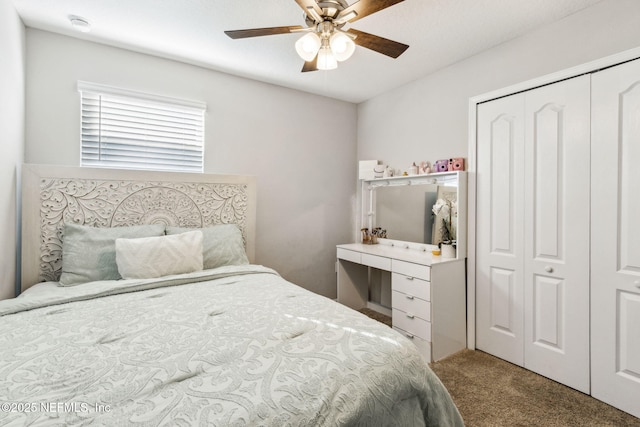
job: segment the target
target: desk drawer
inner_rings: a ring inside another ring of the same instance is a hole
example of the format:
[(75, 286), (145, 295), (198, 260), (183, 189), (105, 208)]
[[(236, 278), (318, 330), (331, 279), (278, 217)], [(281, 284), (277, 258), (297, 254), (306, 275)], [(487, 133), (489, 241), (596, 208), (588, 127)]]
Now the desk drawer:
[(408, 314), (413, 315), (427, 321), (430, 321), (430, 302), (393, 290), (392, 295), (392, 308), (400, 310)]
[(407, 276), (418, 278), (424, 280), (430, 280), (430, 267), (424, 265), (401, 261), (394, 259), (393, 262), (393, 267), (392, 271), (398, 273), (403, 274)]
[(397, 331), (404, 336), (414, 343), (414, 344), (427, 363), (431, 363), (431, 342), (427, 341), (405, 331), (394, 326), (393, 329)]
[(406, 294), (412, 296), (420, 298), (427, 301), (430, 301), (430, 282), (410, 276), (406, 276), (398, 273), (392, 273), (392, 289)]
[(361, 253), (359, 252), (344, 249), (340, 248), (337, 248), (337, 258), (360, 264), (361, 262)]
[(394, 308), (392, 311), (392, 325), (410, 334), (431, 342), (431, 323), (418, 317), (413, 317), (402, 311)]
[(391, 259), (389, 258), (368, 254), (362, 252), (361, 264), (387, 271), (391, 271)]

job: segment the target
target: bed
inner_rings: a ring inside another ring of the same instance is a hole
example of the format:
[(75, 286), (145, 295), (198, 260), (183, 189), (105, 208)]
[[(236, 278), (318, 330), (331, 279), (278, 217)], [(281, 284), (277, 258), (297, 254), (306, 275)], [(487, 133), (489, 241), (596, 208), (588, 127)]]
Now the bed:
[[(0, 303), (0, 425), (103, 425), (330, 426), (339, 425), (460, 426), (463, 422), (448, 393), (409, 340), (388, 327), (335, 302), (286, 281), (273, 269), (253, 264), (255, 225), (255, 180), (250, 177), (107, 171), (25, 165), (23, 181), (23, 295)], [(113, 259), (84, 246), (87, 235), (121, 233), (144, 230), (152, 236), (116, 237), (116, 267), (123, 277), (110, 278)], [(193, 245), (202, 256), (199, 267), (180, 270), (182, 261), (169, 262), (166, 254), (177, 248), (186, 255)], [(85, 261), (69, 265), (73, 258), (73, 250)], [(150, 255), (145, 262), (129, 262)], [(91, 277), (98, 270), (103, 276)]]

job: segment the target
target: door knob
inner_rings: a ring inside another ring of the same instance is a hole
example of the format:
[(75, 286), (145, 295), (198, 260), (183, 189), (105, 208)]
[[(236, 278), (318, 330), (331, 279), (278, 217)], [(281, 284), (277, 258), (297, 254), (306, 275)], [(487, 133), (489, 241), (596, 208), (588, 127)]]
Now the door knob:
[(548, 273), (552, 273), (553, 272), (553, 268), (551, 266), (547, 266), (543, 269)]

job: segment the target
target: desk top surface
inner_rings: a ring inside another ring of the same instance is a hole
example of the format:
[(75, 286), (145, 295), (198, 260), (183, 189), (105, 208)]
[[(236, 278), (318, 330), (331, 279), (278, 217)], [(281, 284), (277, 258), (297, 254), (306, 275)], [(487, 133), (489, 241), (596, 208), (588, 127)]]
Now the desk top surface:
[(417, 250), (382, 244), (369, 245), (358, 243), (337, 245), (337, 248), (373, 255), (380, 256), (423, 265), (429, 265), (441, 263), (461, 262), (464, 260), (453, 258), (444, 258), (440, 256), (433, 256), (430, 251)]

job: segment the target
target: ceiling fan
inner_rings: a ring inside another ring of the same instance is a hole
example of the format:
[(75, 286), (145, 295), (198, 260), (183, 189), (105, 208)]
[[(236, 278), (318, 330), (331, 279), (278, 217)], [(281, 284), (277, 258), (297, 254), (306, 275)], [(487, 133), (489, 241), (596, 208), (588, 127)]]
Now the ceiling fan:
[(230, 38), (237, 39), (291, 33), (307, 33), (296, 42), (295, 47), (301, 58), (306, 60), (301, 72), (336, 69), (338, 61), (344, 61), (352, 55), (355, 49), (355, 45), (361, 46), (393, 58), (399, 57), (409, 46), (401, 43), (354, 29), (342, 30), (345, 25), (353, 22), (401, 2), (405, 0), (359, 0), (350, 5), (344, 0), (294, 0), (304, 10), (306, 27), (298, 26), (288, 26), (225, 31)]

